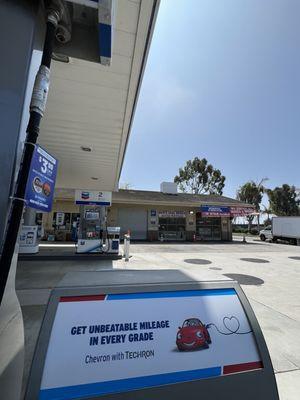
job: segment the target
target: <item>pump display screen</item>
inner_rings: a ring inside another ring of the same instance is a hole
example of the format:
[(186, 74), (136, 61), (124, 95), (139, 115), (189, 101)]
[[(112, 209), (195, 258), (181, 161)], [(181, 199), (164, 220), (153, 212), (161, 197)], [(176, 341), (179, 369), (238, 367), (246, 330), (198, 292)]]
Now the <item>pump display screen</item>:
[(263, 366), (252, 329), (236, 291), (230, 287), (220, 289), (210, 289), (133, 293), (80, 295), (60, 297), (57, 307), (45, 360), (39, 396), (39, 400), (87, 398), (182, 382), (220, 377), (230, 374), (243, 373), (263, 368)]
[(91, 211), (86, 211), (85, 214), (85, 219), (88, 220), (99, 220), (100, 216), (99, 212)]

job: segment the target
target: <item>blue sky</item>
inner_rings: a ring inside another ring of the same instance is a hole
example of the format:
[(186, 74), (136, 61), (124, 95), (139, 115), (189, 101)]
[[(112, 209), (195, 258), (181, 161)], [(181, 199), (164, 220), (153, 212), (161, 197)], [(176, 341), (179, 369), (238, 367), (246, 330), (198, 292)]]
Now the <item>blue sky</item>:
[(234, 197), (239, 186), (249, 180), (259, 181), (265, 177), (270, 178), (266, 185), (273, 187), (286, 183), (300, 187), (299, 161), (300, 147), (300, 21), (300, 0), (162, 0), (133, 125), (120, 181), (130, 183), (134, 189), (159, 190), (160, 181), (171, 181), (185, 161), (194, 157), (206, 158), (226, 176), (225, 195)]

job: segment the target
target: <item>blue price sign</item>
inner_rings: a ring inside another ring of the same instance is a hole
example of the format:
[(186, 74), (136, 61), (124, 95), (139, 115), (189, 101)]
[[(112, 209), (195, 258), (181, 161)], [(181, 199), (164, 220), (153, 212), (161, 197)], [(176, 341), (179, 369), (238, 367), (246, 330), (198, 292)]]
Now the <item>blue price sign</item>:
[(32, 158), (31, 165), (26, 188), (25, 198), (27, 206), (46, 212), (50, 212), (52, 208), (52, 205), (56, 178), (58, 161), (42, 148), (38, 144), (35, 148)]

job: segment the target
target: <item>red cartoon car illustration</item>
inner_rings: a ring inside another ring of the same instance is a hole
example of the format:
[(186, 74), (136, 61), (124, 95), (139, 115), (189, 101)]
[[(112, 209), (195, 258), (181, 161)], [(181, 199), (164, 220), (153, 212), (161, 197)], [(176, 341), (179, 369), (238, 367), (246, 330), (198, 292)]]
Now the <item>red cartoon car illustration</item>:
[(200, 349), (207, 349), (211, 343), (211, 339), (208, 331), (206, 326), (197, 318), (190, 318), (185, 320), (182, 326), (177, 329), (179, 329), (177, 333), (176, 342), (179, 351), (184, 351)]

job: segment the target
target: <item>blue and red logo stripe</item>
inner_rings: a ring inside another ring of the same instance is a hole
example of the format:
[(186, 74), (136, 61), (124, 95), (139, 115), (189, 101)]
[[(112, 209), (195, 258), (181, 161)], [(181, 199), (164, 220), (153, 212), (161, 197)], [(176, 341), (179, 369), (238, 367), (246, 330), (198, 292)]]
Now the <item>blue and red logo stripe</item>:
[(257, 362), (252, 362), (237, 364), (224, 366), (223, 369), (223, 375), (239, 373), (240, 372), (250, 371), (253, 370), (262, 369), (263, 367), (263, 363), (260, 361), (255, 361)]
[(173, 291), (153, 292), (131, 293), (109, 294), (86, 295), (61, 297), (60, 302), (90, 301), (97, 300), (130, 300), (137, 299), (160, 298), (188, 297), (214, 296), (237, 295), (234, 289), (228, 288), (230, 289), (213, 289), (193, 290)]

